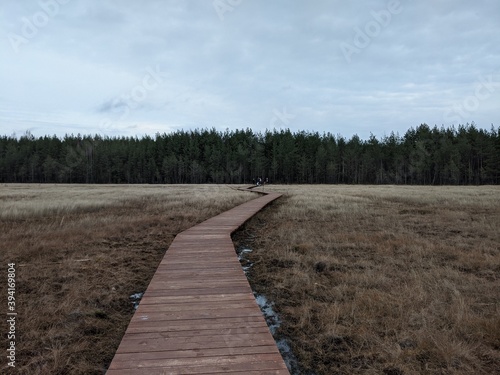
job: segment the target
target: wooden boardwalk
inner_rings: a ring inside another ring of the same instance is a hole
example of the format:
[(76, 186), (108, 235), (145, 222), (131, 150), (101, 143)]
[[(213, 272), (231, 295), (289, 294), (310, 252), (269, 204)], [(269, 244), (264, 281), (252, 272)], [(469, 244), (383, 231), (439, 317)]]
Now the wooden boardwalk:
[(281, 194), (267, 194), (218, 215), (177, 235), (165, 255), (149, 285), (132, 319), (108, 370), (107, 375), (219, 374), (289, 374), (254, 296), (237, 257), (230, 235), (247, 220), (272, 201), (278, 198)]

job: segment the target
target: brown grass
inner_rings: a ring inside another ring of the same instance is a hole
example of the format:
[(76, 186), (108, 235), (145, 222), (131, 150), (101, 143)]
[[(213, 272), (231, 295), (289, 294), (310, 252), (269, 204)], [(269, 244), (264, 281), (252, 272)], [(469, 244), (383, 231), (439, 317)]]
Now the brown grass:
[(286, 192), (286, 196), (248, 223), (236, 237), (240, 243), (255, 238), (249, 245), (255, 250), (248, 257), (254, 264), (250, 276), (254, 289), (274, 301), (283, 321), (277, 335), (287, 337), (302, 366), (301, 373), (329, 374), (500, 374), (500, 187), (293, 186), (287, 187), (265, 187)]
[[(159, 262), (176, 234), (208, 218), (255, 197), (251, 194), (233, 190), (224, 186), (205, 185), (193, 186), (154, 186), (2, 185), (0, 189), (0, 263), (4, 272), (0, 286), (1, 303), (6, 307), (6, 289), (7, 263), (15, 262), (17, 270), (17, 353), (16, 374), (102, 374), (110, 363), (134, 311), (129, 296), (145, 290)], [(6, 318), (0, 325), (1, 332), (7, 332)], [(6, 371), (4, 354), (0, 373)], [(1, 349), (7, 349), (6, 335)]]

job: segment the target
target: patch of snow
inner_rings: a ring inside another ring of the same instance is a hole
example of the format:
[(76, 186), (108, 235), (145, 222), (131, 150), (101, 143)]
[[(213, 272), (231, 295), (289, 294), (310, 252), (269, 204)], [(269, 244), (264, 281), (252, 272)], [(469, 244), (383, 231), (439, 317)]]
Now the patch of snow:
[[(281, 323), (279, 316), (273, 309), (273, 303), (268, 301), (264, 295), (255, 295), (256, 301), (265, 317), (266, 321), (273, 336), (274, 336)], [(288, 369), (292, 375), (300, 374), (297, 358), (294, 355), (290, 346), (288, 342), (284, 337), (276, 341), (277, 346), (283, 358)]]
[(237, 250), (238, 258), (241, 262), (241, 260), (246, 260), (245, 255), (246, 254), (250, 253), (254, 250), (247, 248), (240, 248), (238, 249)]
[(246, 254), (250, 253), (254, 250), (247, 248), (241, 247), (237, 249), (238, 259), (242, 265), (244, 272), (247, 275), (253, 265), (252, 261), (251, 263), (246, 257)]
[(259, 306), (265, 317), (271, 332), (274, 335), (276, 331), (279, 327), (281, 323), (278, 314), (274, 311), (272, 306), (273, 304), (269, 302), (265, 296), (261, 295), (255, 295), (256, 301)]
[(140, 301), (142, 298), (144, 294), (145, 293), (135, 293), (129, 297), (132, 301), (135, 310), (136, 309), (137, 309), (139, 305)]
[[(284, 360), (286, 365), (289, 370), (291, 375), (300, 374), (298, 363), (297, 359), (293, 353), (291, 347), (286, 339), (282, 338), (276, 342), (278, 348)], [(310, 375), (314, 375), (312, 372)]]
[(253, 265), (253, 263), (248, 263), (248, 265), (247, 266), (243, 266), (244, 273), (247, 274), (249, 272)]
[[(274, 337), (277, 330), (281, 324), (281, 321), (278, 314), (273, 310), (273, 303), (268, 301), (264, 295), (259, 295), (255, 294), (255, 298), (264, 316), (271, 333)], [(291, 375), (297, 375), (301, 374), (299, 368), (297, 359), (294, 355), (288, 342), (284, 337), (276, 341), (276, 344)], [(238, 258), (246, 275), (248, 273), (254, 264), (246, 258), (246, 254), (250, 253), (254, 250), (244, 247), (237, 248)], [(311, 375), (315, 374), (307, 374)]]

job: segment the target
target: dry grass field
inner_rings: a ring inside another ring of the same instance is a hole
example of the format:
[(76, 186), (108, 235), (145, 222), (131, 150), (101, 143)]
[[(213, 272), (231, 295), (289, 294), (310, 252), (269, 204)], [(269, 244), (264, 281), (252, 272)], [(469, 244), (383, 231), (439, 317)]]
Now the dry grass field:
[(418, 374), (500, 374), (500, 187), (298, 186), (271, 186), (265, 188), (287, 193), (284, 197), (248, 222), (235, 237), (236, 242), (249, 245), (254, 251), (246, 256), (254, 263), (249, 276), (254, 289), (272, 300), (283, 321), (277, 335), (289, 338), (292, 347), (302, 366), (301, 374), (383, 374), (387, 375)]
[[(292, 186), (268, 186), (286, 195), (246, 224), (235, 236), (238, 242), (247, 244), (255, 250), (246, 256), (254, 263), (249, 276), (254, 289), (272, 301), (282, 320), (278, 335), (287, 337), (301, 364), (303, 374), (500, 374), (500, 187)], [(0, 189), (0, 259), (7, 273), (7, 263), (15, 262), (17, 271), (17, 374), (102, 374), (111, 360), (134, 311), (129, 295), (144, 291), (165, 251), (177, 233), (255, 196), (222, 186), (200, 185), (169, 186), (133, 185), (2, 185)], [(6, 307), (6, 283), (1, 283), (0, 290)], [(7, 332), (6, 320), (2, 319), (0, 330)]]
[[(17, 353), (15, 373), (28, 375), (45, 374), (102, 374), (109, 364), (134, 311), (129, 295), (145, 290), (163, 255), (176, 234), (206, 219), (255, 197), (251, 194), (234, 190), (226, 186), (203, 185), (190, 186), (122, 185), (107, 186), (99, 185), (1, 185), (0, 190), (0, 256), (3, 272), (0, 293), (4, 313), (7, 306), (7, 263), (16, 262)], [(6, 356), (2, 355), (0, 373), (6, 373)], [(0, 330), (7, 333), (6, 319), (1, 319)], [(2, 351), (8, 348), (5, 334), (3, 335)]]

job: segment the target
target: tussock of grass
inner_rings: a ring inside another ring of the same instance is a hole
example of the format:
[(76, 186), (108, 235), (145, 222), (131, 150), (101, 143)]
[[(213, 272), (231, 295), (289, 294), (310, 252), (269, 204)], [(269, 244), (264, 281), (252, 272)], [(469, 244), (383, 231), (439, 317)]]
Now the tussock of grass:
[(249, 276), (254, 288), (274, 301), (284, 323), (277, 334), (288, 337), (305, 373), (312, 371), (318, 374), (500, 374), (500, 189), (496, 187), (297, 186), (271, 187), (267, 189), (287, 190), (287, 196), (247, 224), (237, 239), (244, 242), (248, 232), (255, 238), (248, 259), (255, 263)]
[[(224, 186), (207, 185), (171, 186), (134, 185), (130, 186), (76, 185), (8, 185), (0, 187), (0, 261), (5, 267), (8, 262), (17, 263), (17, 309), (18, 313), (16, 373), (29, 375), (36, 374), (102, 374), (110, 363), (134, 311), (129, 295), (144, 291), (169, 245), (177, 233), (217, 214), (255, 197), (251, 194), (234, 190)], [(6, 283), (0, 283), (0, 294), (6, 297)], [(2, 319), (0, 330), (7, 332), (6, 320)], [(8, 347), (4, 336), (4, 348)]]

